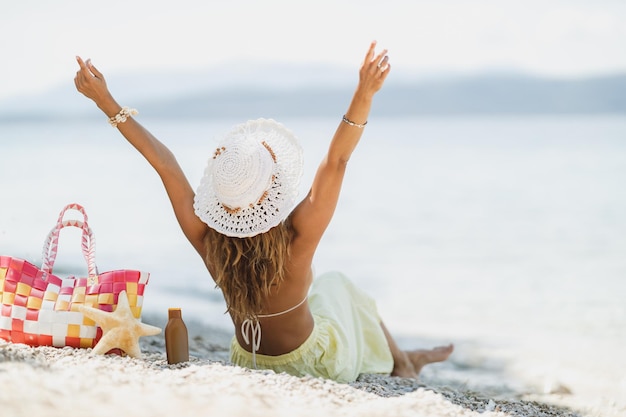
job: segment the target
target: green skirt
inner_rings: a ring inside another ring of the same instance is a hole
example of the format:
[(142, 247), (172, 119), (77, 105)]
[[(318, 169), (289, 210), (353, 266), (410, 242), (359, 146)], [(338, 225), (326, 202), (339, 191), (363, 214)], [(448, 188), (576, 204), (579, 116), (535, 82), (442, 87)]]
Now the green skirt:
[[(297, 376), (307, 375), (325, 378), (341, 382), (352, 382), (362, 373), (390, 373), (393, 367), (393, 358), (382, 328), (374, 300), (357, 287), (344, 275), (338, 272), (329, 272), (315, 279), (310, 290), (308, 301), (315, 323), (312, 333), (302, 345), (293, 351), (286, 354), (275, 356), (256, 354), (256, 363), (258, 369), (271, 369), (278, 373), (283, 372)], [(252, 354), (241, 347), (236, 338), (232, 338), (230, 353), (232, 363), (243, 367), (252, 368)]]

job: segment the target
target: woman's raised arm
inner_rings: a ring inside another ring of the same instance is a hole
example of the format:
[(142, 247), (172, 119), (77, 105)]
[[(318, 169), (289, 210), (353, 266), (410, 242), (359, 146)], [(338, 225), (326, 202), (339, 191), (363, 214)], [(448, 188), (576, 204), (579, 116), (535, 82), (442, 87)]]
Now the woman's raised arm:
[(314, 178), (310, 191), (301, 203), (297, 206), (292, 215), (292, 224), (296, 233), (296, 237), (301, 245), (303, 251), (309, 251), (311, 256), (315, 250), (334, 213), (339, 196), (347, 164), (361, 137), (368, 119), (374, 95), (383, 86), (384, 82), (390, 71), (390, 65), (386, 56), (387, 50), (383, 50), (379, 54), (375, 52), (376, 42), (372, 42), (359, 72), (359, 82), (351, 102), (331, 141), (328, 151), (321, 163)]
[[(146, 159), (154, 168), (162, 180), (180, 226), (188, 240), (200, 255), (205, 259), (204, 237), (208, 227), (195, 215), (193, 205), (195, 194), (177, 161), (171, 151), (132, 117), (128, 117), (126, 121), (116, 126), (122, 134)], [(80, 67), (74, 80), (78, 91), (94, 101), (107, 117), (112, 118), (119, 114), (122, 108), (116, 101), (108, 90), (104, 76), (91, 64), (90, 59), (85, 62), (78, 56), (77, 61)]]

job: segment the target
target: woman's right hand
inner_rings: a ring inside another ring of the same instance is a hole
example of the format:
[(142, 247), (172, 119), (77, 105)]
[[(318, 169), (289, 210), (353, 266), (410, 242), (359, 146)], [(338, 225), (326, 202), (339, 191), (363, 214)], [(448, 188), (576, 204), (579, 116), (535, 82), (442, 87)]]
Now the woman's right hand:
[(388, 56), (386, 55), (388, 51), (385, 49), (378, 53), (375, 53), (376, 41), (373, 41), (370, 46), (359, 72), (359, 84), (357, 90), (362, 93), (373, 96), (377, 91), (381, 89), (390, 71), (391, 67)]

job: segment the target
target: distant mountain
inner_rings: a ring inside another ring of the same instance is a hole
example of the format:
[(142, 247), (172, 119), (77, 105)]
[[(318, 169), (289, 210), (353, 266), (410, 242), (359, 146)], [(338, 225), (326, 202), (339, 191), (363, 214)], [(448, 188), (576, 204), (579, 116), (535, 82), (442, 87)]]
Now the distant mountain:
[[(626, 75), (611, 77), (572, 81), (549, 80), (524, 77), (495, 77), (487, 76), (459, 79), (448, 79), (417, 82), (391, 83), (380, 92), (375, 101), (376, 114), (385, 116), (475, 114), (529, 114), (552, 113), (617, 113), (626, 114)], [(285, 116), (332, 116), (344, 111), (351, 97), (352, 89), (319, 87), (279, 91), (259, 89), (232, 89), (193, 94), (143, 104), (144, 111), (161, 116), (186, 117), (220, 117), (247, 114), (259, 116), (265, 114)]]
[[(108, 83), (120, 102), (139, 108), (144, 117), (175, 118), (249, 117), (334, 116), (344, 111), (354, 90), (356, 78), (352, 71), (322, 67), (290, 67), (254, 66), (241, 64), (233, 66), (209, 71), (185, 74), (139, 74), (107, 77)], [(390, 79), (375, 101), (376, 114), (385, 116), (479, 114), (552, 114), (603, 113), (626, 114), (626, 74), (582, 79), (549, 79), (516, 74), (486, 74), (471, 76), (414, 77), (397, 73)], [(20, 97), (0, 103), (0, 121), (47, 119), (101, 116), (95, 107), (74, 90), (73, 83), (69, 82), (44, 94), (28, 97)]]
[(378, 100), (378, 113), (409, 114), (528, 114), (551, 113), (626, 113), (626, 74), (611, 76), (574, 80), (565, 80), (503, 75), (498, 76), (486, 75), (464, 78), (448, 79), (390, 87)]

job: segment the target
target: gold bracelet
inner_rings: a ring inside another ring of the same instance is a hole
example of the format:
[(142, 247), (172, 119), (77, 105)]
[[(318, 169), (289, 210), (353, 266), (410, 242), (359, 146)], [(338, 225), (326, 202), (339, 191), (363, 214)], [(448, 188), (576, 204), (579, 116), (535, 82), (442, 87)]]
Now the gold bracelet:
[(117, 124), (126, 122), (129, 117), (133, 115), (137, 115), (138, 111), (135, 109), (129, 109), (131, 108), (125, 106), (115, 116), (109, 118), (109, 120), (108, 120), (112, 127), (117, 127)]
[(347, 124), (358, 128), (364, 128), (367, 123), (367, 121), (366, 120), (363, 124), (359, 124), (352, 121), (347, 118), (346, 115), (343, 115), (342, 121)]

